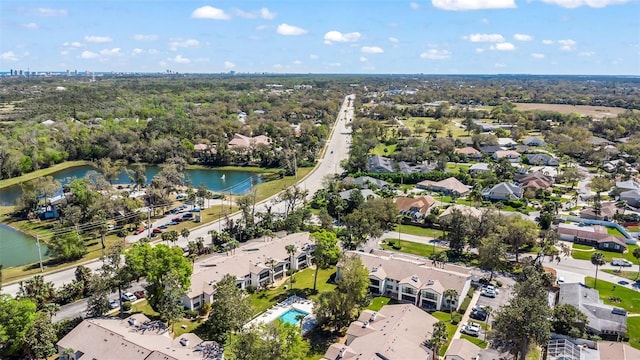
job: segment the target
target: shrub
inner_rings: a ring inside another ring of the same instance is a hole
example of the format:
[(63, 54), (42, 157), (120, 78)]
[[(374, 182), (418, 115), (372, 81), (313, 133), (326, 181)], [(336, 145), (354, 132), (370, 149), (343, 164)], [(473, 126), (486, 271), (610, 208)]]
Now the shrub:
[(125, 312), (127, 312), (131, 310), (132, 306), (131, 302), (127, 301), (122, 304), (122, 310)]
[(502, 287), (502, 285), (503, 285), (501, 281), (497, 280), (496, 281), (496, 287)]
[(249, 294), (254, 294), (256, 291), (256, 287), (252, 285), (249, 285), (245, 287), (245, 291)]
[(200, 307), (199, 311), (199, 315), (201, 316), (204, 316), (208, 314), (211, 310), (211, 303), (206, 302)]
[(184, 313), (184, 317), (191, 319), (195, 318), (199, 316), (199, 310), (185, 310)]

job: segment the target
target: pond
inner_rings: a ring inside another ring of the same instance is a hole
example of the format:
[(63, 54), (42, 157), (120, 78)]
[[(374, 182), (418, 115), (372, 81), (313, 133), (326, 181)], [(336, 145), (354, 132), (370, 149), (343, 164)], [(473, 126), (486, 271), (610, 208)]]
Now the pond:
[[(38, 262), (39, 258), (38, 254), (38, 250), (35, 238), (32, 237), (15, 230), (7, 225), (0, 223), (0, 264), (6, 268), (9, 267), (19, 266), (25, 264)], [(44, 261), (46, 258), (47, 247), (41, 242), (41, 251)]]

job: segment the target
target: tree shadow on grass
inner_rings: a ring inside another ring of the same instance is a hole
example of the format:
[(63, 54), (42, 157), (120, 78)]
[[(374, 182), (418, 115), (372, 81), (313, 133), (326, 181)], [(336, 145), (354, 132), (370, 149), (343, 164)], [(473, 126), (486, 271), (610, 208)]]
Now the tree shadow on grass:
[(339, 334), (335, 332), (324, 329), (320, 327), (316, 327), (307, 333), (304, 337), (309, 340), (311, 352), (315, 354), (325, 354), (329, 346), (338, 340)]

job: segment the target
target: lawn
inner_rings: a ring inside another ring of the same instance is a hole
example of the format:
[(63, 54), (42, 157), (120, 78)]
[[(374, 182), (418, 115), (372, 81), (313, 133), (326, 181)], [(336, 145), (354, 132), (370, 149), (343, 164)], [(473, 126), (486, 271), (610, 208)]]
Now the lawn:
[(298, 168), (298, 174), (297, 178), (293, 176), (288, 176), (281, 179), (270, 181), (256, 185), (257, 202), (264, 200), (293, 185), (299, 181), (312, 171), (314, 168), (309, 167), (307, 168)]
[(636, 271), (630, 271), (624, 270), (620, 271), (612, 269), (603, 269), (604, 272), (614, 275), (626, 278), (633, 281), (639, 280), (638, 277), (638, 272)]
[[(202, 318), (190, 319), (184, 318), (177, 322), (171, 327), (174, 332), (174, 337), (177, 337), (185, 333), (193, 332), (198, 326), (202, 324), (205, 320)], [(147, 299), (144, 299), (132, 304), (132, 308), (129, 314), (142, 313), (144, 314), (152, 320), (158, 319), (160, 314), (153, 309), (148, 302)], [(185, 326), (183, 329), (183, 324)]]
[(588, 245), (580, 244), (573, 243), (572, 248), (572, 249), (590, 251), (594, 251), (594, 249), (593, 247)]
[(446, 324), (447, 336), (447, 341), (446, 345), (441, 348), (439, 352), (439, 356), (444, 356), (449, 345), (458, 327), (459, 326), (451, 324), (450, 319), (451, 316), (448, 312), (437, 311), (430, 314), (440, 321), (444, 322)]
[[(602, 280), (598, 280), (596, 289), (599, 291), (599, 296), (605, 304), (623, 308), (629, 312), (634, 313), (640, 313), (640, 292), (630, 289), (608, 282)], [(585, 284), (594, 289), (594, 277), (585, 277)], [(609, 298), (620, 298), (621, 302), (612, 302)]]
[(624, 237), (624, 235), (617, 229), (613, 227), (606, 227), (607, 231), (607, 234), (610, 235), (620, 237)]
[(446, 166), (446, 170), (449, 172), (456, 173), (461, 172), (459, 171), (463, 169), (468, 170), (471, 165), (469, 164), (459, 164), (452, 162), (448, 162)]
[[(440, 230), (429, 228), (425, 228), (417, 226), (410, 225), (406, 225), (402, 224), (404, 225), (400, 225), (400, 232), (405, 234), (435, 238), (439, 238), (442, 234), (442, 231)], [(398, 232), (398, 224), (392, 231)]]
[(400, 246), (399, 250), (392, 247), (397, 244), (398, 240), (396, 239), (388, 238), (384, 240), (384, 244), (381, 244), (381, 247), (386, 250), (398, 251), (415, 255), (426, 257), (448, 250), (447, 248), (438, 247), (433, 245), (419, 243), (402, 240), (400, 240)]
[[(288, 280), (279, 287), (254, 293), (250, 297), (255, 316), (265, 311), (280, 301), (284, 300), (289, 296), (296, 294), (300, 296), (314, 298), (318, 295), (313, 293), (313, 282), (315, 270), (310, 268), (294, 274), (293, 289), (289, 289), (289, 282)], [(323, 292), (332, 291), (336, 286), (328, 281), (335, 275), (335, 268), (331, 268), (326, 270), (320, 270), (318, 275), (317, 286), (318, 292)]]
[(378, 311), (384, 306), (388, 304), (391, 300), (390, 298), (384, 297), (374, 297), (371, 303), (366, 309), (374, 311)]
[(371, 150), (371, 154), (374, 155), (385, 156), (389, 156), (393, 154), (395, 152), (397, 145), (395, 144), (390, 145), (378, 144), (375, 148)]
[[(637, 265), (638, 263), (637, 258), (633, 257), (633, 253), (634, 249), (638, 247), (638, 245), (627, 245), (627, 252), (623, 253), (605, 251), (601, 250), (596, 250), (603, 253), (607, 262), (611, 262), (611, 258), (623, 258), (628, 260)], [(586, 260), (590, 261), (593, 251), (572, 251), (572, 255), (573, 259)], [(592, 248), (593, 247), (587, 247)]]
[(629, 337), (629, 345), (637, 349), (640, 349), (640, 317), (635, 316), (633, 317), (627, 317), (627, 334)]
[(477, 205), (475, 201), (470, 200), (463, 198), (456, 198), (455, 200), (450, 196), (441, 196), (437, 195), (435, 196), (431, 196), (435, 199), (441, 202), (446, 203), (453, 203), (461, 205), (473, 206)]
[(478, 337), (475, 337), (464, 334), (461, 334), (460, 338), (463, 339), (467, 340), (483, 349), (484, 349), (488, 346), (487, 342)]

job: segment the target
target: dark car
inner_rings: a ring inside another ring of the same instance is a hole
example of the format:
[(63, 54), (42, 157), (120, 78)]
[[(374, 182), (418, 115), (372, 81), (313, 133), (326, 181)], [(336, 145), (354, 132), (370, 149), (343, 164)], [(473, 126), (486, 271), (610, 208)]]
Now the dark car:
[(187, 219), (191, 219), (195, 216), (194, 215), (193, 213), (187, 213), (183, 215), (182, 218), (183, 221)]
[(481, 309), (475, 309), (471, 312), (470, 317), (471, 318), (476, 320), (485, 321), (487, 318), (487, 312)]
[(167, 229), (168, 227), (168, 225), (166, 224), (164, 224), (157, 227), (159, 229)]
[(155, 228), (151, 231), (154, 233), (161, 233), (163, 232), (162, 229), (156, 228)]
[(140, 290), (141, 291), (136, 291), (133, 293), (136, 297), (137, 299), (141, 299), (145, 297), (145, 295), (144, 291)]
[(184, 220), (180, 217), (175, 217), (177, 218), (174, 218), (170, 221), (178, 223), (183, 221)]

